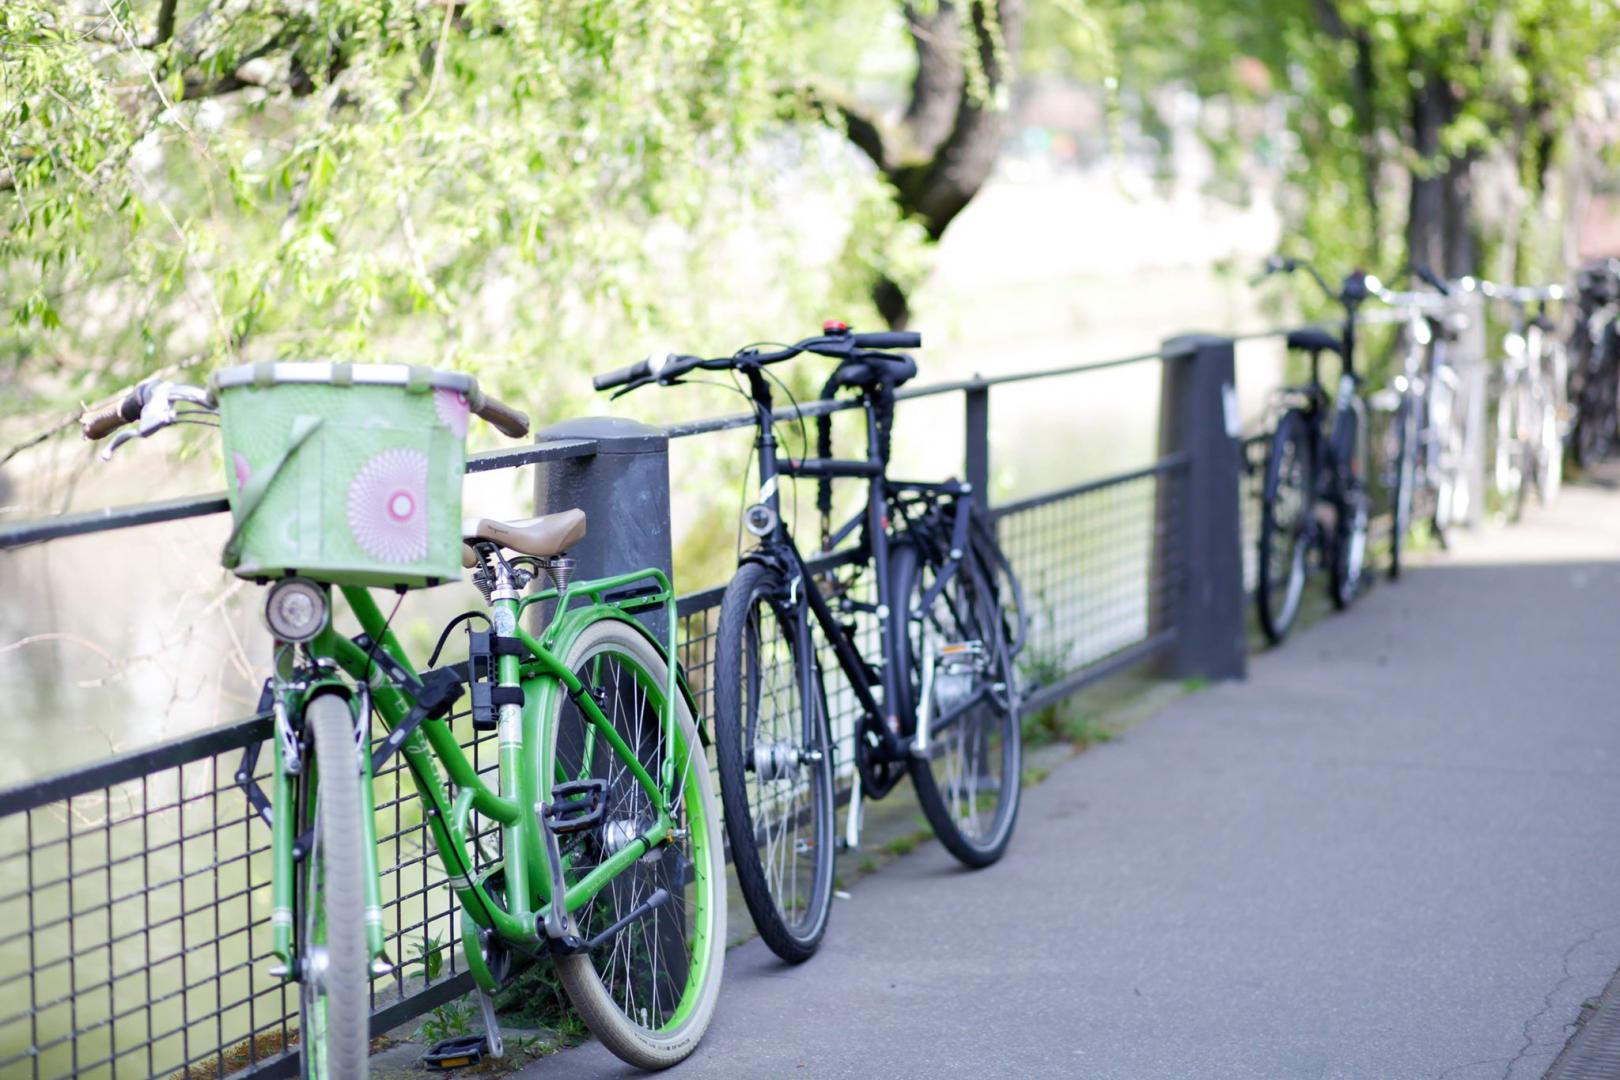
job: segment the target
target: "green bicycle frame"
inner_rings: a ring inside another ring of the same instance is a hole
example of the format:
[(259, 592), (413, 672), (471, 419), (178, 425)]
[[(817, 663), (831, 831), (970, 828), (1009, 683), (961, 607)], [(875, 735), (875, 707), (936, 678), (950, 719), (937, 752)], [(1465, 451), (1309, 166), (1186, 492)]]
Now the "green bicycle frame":
[[(676, 695), (684, 692), (674, 659), (675, 599), (668, 577), (656, 568), (573, 584), (561, 593), (551, 588), (522, 598), (495, 599), (488, 611), (496, 633), (520, 640), (528, 655), (499, 655), (496, 684), (524, 689), (524, 705), (499, 707), (497, 787), (492, 790), (472, 765), (446, 721), (423, 722), (399, 748), (424, 807), (424, 817), (444, 870), (467, 916), (502, 939), (531, 947), (541, 943), (543, 922), (554, 900), (544, 854), (540, 807), (550, 801), (553, 784), (570, 779), (543, 770), (546, 728), (565, 693), (588, 721), (587, 746), (603, 740), (643, 788), (657, 817), (643, 833), (568, 887), (561, 899), (565, 912), (577, 911), (611, 881), (669, 835), (676, 774)], [(669, 634), (662, 651), (667, 660), (660, 721), (665, 749), (657, 778), (648, 772), (581, 681), (561, 659), (584, 630), (603, 618), (624, 621), (652, 639), (631, 613), (661, 604)], [(293, 957), (292, 902), (295, 874), (294, 778), (285, 774), (278, 751), (272, 783), (273, 952), (290, 966)], [(354, 680), (365, 682), (384, 725), (390, 732), (405, 720), (415, 703), (360, 647), (329, 627), (308, 645), (312, 657), (331, 660)], [(367, 738), (362, 786), (368, 942), (374, 959), (385, 956), (369, 744)], [(418, 673), (368, 589), (358, 586), (339, 586), (363, 631), (411, 676)], [(467, 821), (475, 811), (502, 828), (503, 851), (500, 863), (475, 876)], [(525, 609), (554, 600), (559, 608), (537, 640), (519, 624)], [(503, 895), (497, 902), (486, 881), (497, 870), (503, 871)], [(325, 682), (283, 702), (285, 708), (300, 708)], [(609, 594), (640, 584), (642, 595), (610, 600)]]

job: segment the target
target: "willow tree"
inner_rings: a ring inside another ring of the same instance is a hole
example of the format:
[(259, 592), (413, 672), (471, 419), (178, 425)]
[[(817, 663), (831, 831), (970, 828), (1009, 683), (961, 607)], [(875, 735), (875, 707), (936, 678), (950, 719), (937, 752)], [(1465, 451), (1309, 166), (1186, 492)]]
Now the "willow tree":
[[(803, 72), (798, 96), (839, 128), (872, 165), (886, 185), (895, 219), (920, 231), (923, 244), (935, 243), (991, 177), (1006, 133), (1007, 114), (1026, 17), (1025, 0), (909, 0), (897, 6), (914, 63), (898, 112), (867, 101), (814, 66)], [(908, 282), (879, 259), (872, 264), (871, 296), (878, 313), (894, 328), (905, 327), (910, 317)]]
[(202, 369), (225, 360), (321, 355), (454, 363), (521, 390), (525, 401), (587, 354), (585, 324), (618, 323), (624, 340), (689, 304), (667, 284), (684, 232), (702, 222), (777, 109), (780, 0), (345, 0), (252, 4), (223, 0), (8, 0), (0, 6), (0, 308), (11, 327), (0, 339), (0, 399), (8, 416), (90, 398), (158, 369)]
[[(1403, 0), (1177, 0), (1152, 10), (1113, 0), (1102, 4), (1124, 79), (1142, 85), (1176, 77), (1207, 93), (1244, 93), (1234, 57), (1260, 60), (1287, 101), (1288, 122), (1298, 144), (1288, 166), (1298, 206), (1293, 223), (1330, 261), (1393, 268), (1410, 259), (1454, 275), (1481, 271), (1485, 242), (1504, 239), (1510, 249), (1521, 246), (1528, 220), (1540, 214), (1549, 179), (1587, 93), (1615, 75), (1620, 13), (1608, 0)], [(1485, 220), (1477, 192), (1484, 168), (1504, 166), (1510, 182), (1520, 185), (1511, 220)], [(1502, 263), (1510, 273), (1519, 261), (1511, 249)]]

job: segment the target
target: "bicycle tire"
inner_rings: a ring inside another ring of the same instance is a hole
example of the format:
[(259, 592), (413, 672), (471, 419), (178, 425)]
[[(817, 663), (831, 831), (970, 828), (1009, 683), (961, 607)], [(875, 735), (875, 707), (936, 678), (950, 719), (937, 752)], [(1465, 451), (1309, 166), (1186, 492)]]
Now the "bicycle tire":
[[(786, 581), (776, 569), (752, 561), (741, 566), (722, 597), (715, 657), (715, 743), (725, 823), (738, 884), (756, 929), (772, 952), (788, 963), (801, 963), (815, 953), (824, 935), (830, 914), (836, 853), (833, 759), (818, 677), (810, 679), (816, 689), (807, 701), (801, 694), (802, 663), (815, 660), (796, 655), (792, 625), (783, 625), (776, 601), (787, 595)], [(784, 797), (783, 780), (793, 785)], [(767, 676), (772, 690), (765, 696)]]
[[(921, 807), (936, 836), (958, 861), (971, 868), (984, 868), (1001, 859), (1011, 839), (1021, 800), (1021, 713), (1017, 674), (1010, 652), (1013, 639), (979, 555), (970, 551), (925, 613), (915, 602), (930, 592), (940, 565), (925, 557), (916, 542), (903, 540), (892, 547), (890, 556), (891, 596), (904, 605), (901, 618), (891, 618), (888, 661), (896, 665), (897, 712), (913, 731), (923, 688), (921, 658), (924, 640), (932, 636), (937, 646), (979, 641), (982, 657), (969, 674), (934, 679), (932, 709), (942, 713), (951, 705), (951, 693), (984, 693), (985, 700), (967, 709), (944, 734), (932, 731), (927, 754), (912, 753), (907, 766)], [(993, 811), (981, 826), (982, 802), (993, 798)], [(980, 773), (999, 759), (999, 775)]]
[(301, 928), (300, 955), (312, 969), (300, 973), (300, 1063), (303, 1076), (311, 1080), (365, 1080), (369, 1067), (369, 954), (365, 926), (364, 858), (362, 849), (360, 772), (353, 719), (348, 702), (335, 694), (320, 694), (307, 704), (303, 717), (314, 746), (315, 777), (306, 785), (301, 803), (308, 814), (309, 788), (314, 788), (317, 812), (304, 825), (312, 827), (313, 847), (300, 866)]
[(1522, 439), (1523, 407), (1522, 380), (1515, 379), (1508, 382), (1498, 400), (1496, 421), (1496, 441), (1493, 458), (1493, 478), (1495, 488), (1510, 521), (1517, 521), (1522, 515), (1524, 501), (1526, 448)]
[(1403, 392), (1396, 413), (1393, 427), (1396, 449), (1394, 457), (1394, 485), (1391, 501), (1392, 512), (1390, 580), (1398, 580), (1402, 571), (1408, 533), (1411, 527), (1416, 478), (1415, 459), (1416, 442), (1415, 429), (1415, 411), (1411, 394)]
[[(581, 938), (609, 930), (663, 888), (672, 898), (624, 926), (598, 948), (558, 957), (557, 968), (565, 991), (590, 1032), (621, 1060), (644, 1070), (660, 1070), (677, 1064), (693, 1053), (712, 1019), (723, 971), (726, 930), (724, 857), (708, 767), (686, 699), (678, 693), (675, 701), (677, 804), (672, 811), (676, 833), (620, 872), (574, 913)], [(664, 756), (661, 706), (668, 671), (664, 656), (635, 626), (613, 617), (589, 624), (569, 647), (565, 664), (597, 693), (615, 697), (601, 710), (655, 781)], [(570, 882), (578, 879), (642, 831), (653, 808), (625, 762), (614, 753), (595, 755), (608, 740), (584, 738), (586, 720), (567, 695), (557, 693), (556, 710), (544, 738), (541, 777), (597, 778), (607, 781), (603, 819), (592, 831), (572, 835), (566, 863)]]
[[(1316, 492), (1316, 467), (1305, 415), (1294, 409), (1283, 414), (1273, 434), (1267, 459), (1261, 506), (1261, 519), (1257, 548), (1256, 601), (1261, 628), (1271, 645), (1282, 643), (1297, 617), (1305, 583)], [(1279, 539), (1286, 533), (1292, 544), (1286, 549), (1288, 574), (1285, 580), (1274, 580), (1270, 570), (1279, 551)], [(1286, 495), (1290, 505), (1279, 508)]]
[(1336, 415), (1331, 436), (1335, 468), (1333, 492), (1336, 509), (1329, 586), (1330, 597), (1336, 609), (1343, 610), (1353, 602), (1364, 584), (1369, 511), (1365, 489), (1359, 477), (1365, 477), (1364, 443), (1360, 436), (1362, 417), (1355, 409), (1344, 409)]

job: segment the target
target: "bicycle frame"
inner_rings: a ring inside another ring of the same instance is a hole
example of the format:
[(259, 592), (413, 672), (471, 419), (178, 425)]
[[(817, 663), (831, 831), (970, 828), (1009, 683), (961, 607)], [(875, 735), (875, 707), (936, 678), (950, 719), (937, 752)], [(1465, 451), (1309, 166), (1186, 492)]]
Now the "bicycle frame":
[[(772, 523), (760, 546), (743, 558), (767, 563), (783, 571), (791, 584), (788, 602), (794, 610), (795, 646), (805, 656), (814, 655), (807, 609), (815, 616), (867, 720), (866, 730), (878, 736), (877, 748), (856, 739), (856, 757), (874, 753), (882, 761), (902, 761), (910, 750), (905, 720), (880, 706), (873, 690), (880, 687), (886, 704), (901, 700), (896, 664), (892, 662), (891, 620), (899, 609), (889, 568), (893, 542), (890, 532), (893, 515), (906, 500), (890, 498), (910, 491), (925, 498), (943, 496), (954, 498), (950, 550), (924, 603), (930, 603), (958, 571), (967, 551), (971, 486), (960, 483), (896, 482), (886, 478), (878, 406), (869, 392), (861, 394), (867, 429), (867, 456), (863, 459), (816, 458), (796, 460), (780, 457), (771, 418), (772, 400), (769, 386), (757, 368), (747, 372), (756, 418), (760, 486), (759, 502), (770, 510)], [(877, 603), (868, 605), (845, 599), (851, 610), (875, 613), (881, 626), (881, 646), (885, 661), (876, 680), (818, 586), (783, 519), (780, 498), (780, 478), (827, 478), (836, 477), (865, 478), (868, 482), (867, 504), (825, 541), (830, 552), (860, 529), (862, 535), (853, 557), (872, 564), (876, 577)], [(800, 665), (801, 700), (826, 700), (818, 665)], [(977, 696), (930, 722), (936, 731), (950, 724), (980, 700)], [(807, 746), (821, 746), (823, 732), (805, 732)]]
[[(524, 704), (500, 706), (497, 789), (491, 789), (469, 760), (447, 722), (425, 721), (398, 746), (425, 809), (424, 818), (449, 880), (467, 916), (505, 941), (540, 946), (565, 912), (574, 912), (670, 833), (676, 780), (675, 695), (682, 692), (674, 659), (675, 598), (667, 576), (651, 568), (519, 597), (515, 590), (496, 590), (489, 616), (497, 633), (520, 641), (526, 655), (498, 656), (498, 685), (524, 688)], [(566, 890), (560, 908), (555, 904), (545, 845), (556, 842), (541, 822), (538, 807), (549, 801), (553, 784), (572, 778), (546, 775), (542, 741), (561, 692), (567, 694), (591, 725), (587, 739), (604, 739), (646, 792), (657, 821)], [(653, 638), (630, 613), (661, 604), (669, 631), (662, 725), (666, 750), (656, 779), (644, 768), (580, 680), (559, 657), (584, 628), (602, 618), (621, 619)], [(416, 700), (387, 670), (393, 666), (413, 680), (420, 677), (370, 592), (363, 587), (339, 586), (370, 647), (337, 633), (330, 625), (308, 645), (318, 669), (340, 668), (361, 687), (391, 733), (404, 723)], [(304, 856), (293, 833), (293, 782), (282, 753), (275, 754), (273, 779), (273, 952), (289, 967), (294, 961), (292, 898), (296, 861)], [(373, 759), (368, 715), (359, 717), (368, 940), (373, 960), (385, 957), (371, 784)], [(468, 821), (474, 811), (500, 825), (503, 843), (501, 861), (475, 877)], [(276, 693), (277, 708), (293, 716), (315, 693), (342, 688), (334, 674), (314, 686)], [(558, 600), (558, 610), (538, 639), (523, 629), (519, 618), (530, 606)], [(486, 881), (498, 869), (504, 876), (504, 896), (492, 897)], [(434, 763), (440, 763), (456, 794), (452, 799)], [(587, 606), (571, 607), (576, 594), (590, 598)]]

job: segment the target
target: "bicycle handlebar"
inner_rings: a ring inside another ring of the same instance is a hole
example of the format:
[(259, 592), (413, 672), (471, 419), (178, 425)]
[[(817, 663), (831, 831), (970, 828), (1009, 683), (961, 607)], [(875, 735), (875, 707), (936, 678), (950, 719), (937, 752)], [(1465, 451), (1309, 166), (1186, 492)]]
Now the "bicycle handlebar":
[(1423, 264), (1412, 263), (1409, 268), (1411, 273), (1436, 290), (1443, 296), (1452, 296), (1452, 290), (1448, 283)]
[(599, 392), (625, 385), (649, 377), (651, 373), (652, 356), (630, 365), (593, 377), (593, 387)]
[(623, 394), (652, 382), (670, 386), (692, 370), (716, 370), (756, 368), (790, 359), (806, 351), (843, 360), (858, 357), (863, 352), (921, 347), (921, 333), (909, 331), (889, 331), (853, 333), (839, 324), (832, 324), (839, 327), (821, 335), (804, 339), (790, 346), (769, 352), (747, 349), (728, 357), (706, 358), (672, 353), (650, 356), (633, 364), (593, 377), (593, 386), (598, 391), (617, 389)]
[[(173, 422), (172, 401), (188, 402), (212, 408), (214, 404), (211, 392), (198, 387), (187, 387), (149, 379), (131, 388), (117, 404), (95, 413), (87, 413), (80, 418), (83, 437), (89, 440), (100, 440), (128, 424), (138, 422), (152, 398), (155, 388), (162, 388), (159, 394), (168, 412), (155, 418), (150, 426), (144, 424), (140, 434), (146, 435)], [(468, 397), (469, 410), (510, 438), (522, 438), (528, 434), (530, 422), (526, 414), (485, 393), (475, 385)]]
[(1303, 270), (1312, 278), (1328, 298), (1346, 306), (1364, 299), (1367, 292), (1378, 287), (1378, 280), (1355, 270), (1347, 276), (1343, 286), (1337, 290), (1333, 288), (1315, 266), (1308, 261), (1274, 255), (1268, 258), (1261, 273), (1250, 281), (1253, 286), (1278, 273), (1292, 273)]
[(88, 440), (100, 440), (121, 427), (138, 419), (144, 403), (143, 388), (149, 384), (141, 384), (131, 389), (120, 402), (97, 413), (89, 413), (81, 416), (80, 420), (83, 437)]
[(470, 411), (493, 426), (499, 432), (512, 438), (523, 438), (529, 433), (530, 420), (526, 414), (486, 394), (480, 389), (476, 389), (469, 399)]

